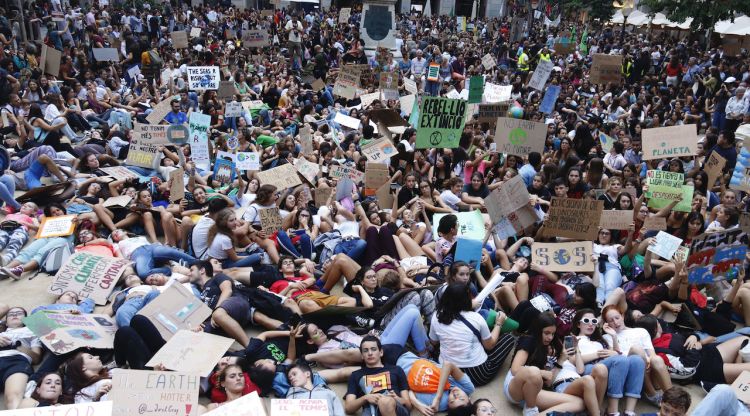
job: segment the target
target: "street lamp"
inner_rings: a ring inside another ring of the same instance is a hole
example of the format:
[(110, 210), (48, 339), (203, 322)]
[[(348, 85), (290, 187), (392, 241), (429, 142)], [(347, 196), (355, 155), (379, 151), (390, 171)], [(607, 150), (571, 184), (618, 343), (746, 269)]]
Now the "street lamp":
[(621, 50), (624, 46), (625, 30), (628, 16), (634, 11), (634, 0), (613, 0), (613, 6), (621, 11), (623, 18), (623, 25), (620, 40)]

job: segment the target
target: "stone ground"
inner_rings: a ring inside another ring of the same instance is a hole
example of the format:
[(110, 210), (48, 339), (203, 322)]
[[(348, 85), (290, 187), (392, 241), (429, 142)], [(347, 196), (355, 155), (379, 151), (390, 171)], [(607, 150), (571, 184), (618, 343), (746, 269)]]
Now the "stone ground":
[[(5, 303), (11, 306), (21, 306), (29, 310), (38, 305), (52, 303), (55, 298), (46, 291), (52, 279), (48, 275), (41, 274), (31, 281), (27, 279), (17, 282), (7, 279), (0, 282), (0, 303)], [(501, 372), (501, 376), (488, 385), (478, 388), (473, 398), (489, 398), (498, 410), (498, 415), (521, 415), (520, 408), (509, 404), (504, 397), (502, 390), (504, 375), (509, 371), (510, 359), (508, 359)], [(691, 385), (686, 387), (693, 399), (693, 408), (705, 394), (699, 386)], [(642, 400), (636, 409), (640, 413), (651, 413), (656, 412), (656, 408)], [(331, 386), (342, 398), (346, 390), (346, 383), (340, 383)], [(4, 409), (4, 402), (0, 400), (0, 409)], [(415, 410), (414, 415), (419, 414)], [(255, 332), (251, 330), (249, 334)]]

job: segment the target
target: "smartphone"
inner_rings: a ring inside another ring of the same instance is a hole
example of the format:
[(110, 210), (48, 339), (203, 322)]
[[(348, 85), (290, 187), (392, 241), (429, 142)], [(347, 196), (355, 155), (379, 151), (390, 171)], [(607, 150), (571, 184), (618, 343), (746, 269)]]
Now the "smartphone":
[(575, 347), (575, 341), (574, 336), (570, 335), (564, 337), (564, 347), (566, 350), (571, 349)]
[(398, 188), (398, 184), (396, 183), (391, 183), (390, 186), (390, 190), (393, 191), (397, 190)]

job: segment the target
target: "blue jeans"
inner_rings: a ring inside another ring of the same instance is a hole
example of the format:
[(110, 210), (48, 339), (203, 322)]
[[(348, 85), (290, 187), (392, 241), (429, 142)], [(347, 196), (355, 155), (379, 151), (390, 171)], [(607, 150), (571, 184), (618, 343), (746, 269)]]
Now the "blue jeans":
[(691, 414), (694, 416), (750, 416), (750, 411), (743, 403), (739, 401), (731, 386), (727, 385), (718, 385), (711, 390), (700, 402)]
[(305, 231), (301, 231), (296, 234), (299, 238), (298, 246), (302, 253), (297, 250), (297, 246), (294, 245), (289, 235), (284, 230), (279, 230), (277, 234), (277, 241), (282, 249), (289, 254), (297, 258), (302, 258), (311, 259), (313, 247), (310, 237)]
[(234, 261), (227, 259), (222, 260), (222, 268), (245, 267), (254, 266), (260, 264), (262, 260), (262, 253), (257, 253), (242, 257), (238, 261)]
[(342, 241), (336, 246), (334, 250), (334, 254), (344, 253), (345, 254), (352, 259), (356, 261), (360, 260), (361, 256), (363, 255), (366, 248), (366, 242), (358, 238)]
[(600, 281), (599, 285), (596, 289), (597, 301), (603, 304), (608, 296), (617, 288), (621, 285), (623, 280), (621, 271), (617, 265), (607, 262), (606, 265), (606, 270), (604, 274), (600, 274)]
[(134, 262), (137, 275), (142, 279), (144, 279), (151, 274), (160, 273), (170, 276), (172, 270), (168, 267), (155, 267), (157, 262), (177, 261), (182, 260), (190, 264), (194, 263), (197, 259), (175, 248), (158, 244), (151, 244), (137, 248), (132, 255), (132, 259)]
[[(617, 355), (606, 358), (598, 363), (605, 365), (609, 371), (607, 391), (607, 396), (613, 398), (622, 398), (623, 394), (628, 397), (640, 398), (645, 370), (645, 363), (641, 357), (636, 355), (624, 356), (620, 355)], [(587, 364), (583, 373), (587, 375), (591, 373), (594, 364)]]
[(418, 307), (412, 304), (403, 307), (398, 313), (389, 323), (380, 337), (382, 344), (396, 344), (405, 346), (410, 335), (414, 346), (419, 352), (425, 351), (427, 344), (427, 335), (422, 323), (422, 317)]
[(131, 320), (141, 309), (158, 296), (161, 292), (157, 290), (152, 290), (144, 296), (128, 299), (121, 304), (116, 313), (115, 319), (118, 327), (121, 328), (129, 325)]
[(4, 202), (9, 206), (17, 210), (21, 209), (21, 204), (16, 201), (14, 197), (15, 187), (15, 181), (12, 175), (5, 174), (0, 177), (0, 199)]

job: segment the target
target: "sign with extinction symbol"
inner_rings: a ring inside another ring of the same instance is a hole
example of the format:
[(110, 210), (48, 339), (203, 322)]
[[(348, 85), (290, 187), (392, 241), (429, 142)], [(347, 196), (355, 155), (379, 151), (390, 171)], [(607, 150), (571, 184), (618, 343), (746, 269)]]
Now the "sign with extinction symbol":
[(442, 140), (442, 135), (440, 132), (436, 131), (430, 134), (430, 144), (434, 146), (436, 146), (440, 144)]
[(438, 146), (445, 148), (453, 148), (458, 147), (461, 134), (464, 128), (467, 108), (466, 101), (459, 99), (453, 99), (437, 97), (424, 97), (421, 104), (419, 114), (419, 120), (416, 126), (417, 132), (416, 148), (430, 148)]

